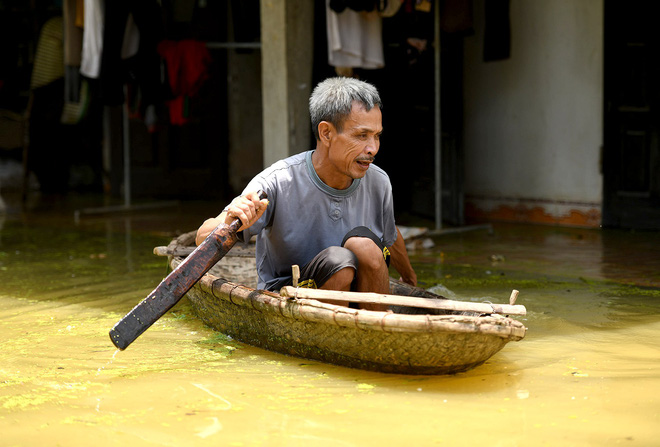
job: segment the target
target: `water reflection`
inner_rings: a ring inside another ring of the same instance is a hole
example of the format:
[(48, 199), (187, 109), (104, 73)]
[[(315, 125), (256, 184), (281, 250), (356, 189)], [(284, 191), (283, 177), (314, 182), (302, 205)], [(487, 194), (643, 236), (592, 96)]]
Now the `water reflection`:
[[(124, 236), (124, 242), (123, 246), (125, 250), (124, 258), (126, 262), (126, 270), (130, 272), (134, 271), (133, 261), (133, 257), (132, 238), (133, 240), (131, 217), (125, 217), (119, 222), (123, 221), (123, 231), (121, 232)], [(105, 224), (106, 230), (107, 252), (111, 252), (112, 246), (113, 236), (116, 232), (113, 227), (118, 223), (108, 220)]]
[(6, 219), (6, 217), (5, 210), (1, 208), (1, 203), (0, 206), (0, 247), (2, 244), (2, 232)]
[[(166, 273), (165, 261), (152, 255), (152, 247), (169, 243), (177, 218), (170, 218), (165, 226), (161, 216), (144, 215), (82, 221), (77, 227), (67, 218), (24, 220), (8, 218), (0, 228), (0, 326), (4, 343), (0, 355), (0, 431), (5, 445), (261, 445), (363, 445), (374, 444), (520, 445), (524, 444), (603, 445), (632, 442), (652, 446), (660, 433), (658, 415), (660, 384), (660, 296), (657, 288), (643, 288), (604, 281), (615, 278), (635, 278), (644, 283), (647, 270), (658, 269), (658, 258), (634, 235), (544, 228), (495, 227), (493, 232), (460, 233), (436, 238), (436, 248), (411, 254), (422, 281), (460, 299), (490, 298), (504, 303), (513, 287), (520, 290), (519, 302), (529, 309), (524, 321), (529, 330), (526, 340), (510, 344), (479, 368), (453, 376), (402, 376), (353, 370), (284, 356), (245, 345), (212, 331), (192, 317), (187, 303), (181, 302), (128, 349), (118, 353), (108, 338), (108, 330), (159, 283)], [(632, 255), (645, 257), (639, 268), (627, 261)], [(193, 229), (192, 219), (188, 214), (183, 230)]]

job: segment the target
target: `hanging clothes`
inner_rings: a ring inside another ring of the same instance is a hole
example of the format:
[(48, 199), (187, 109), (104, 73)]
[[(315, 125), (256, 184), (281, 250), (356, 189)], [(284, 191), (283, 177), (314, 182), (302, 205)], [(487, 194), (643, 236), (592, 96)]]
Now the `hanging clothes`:
[(83, 45), (84, 22), (79, 26), (80, 16), (84, 15), (83, 0), (63, 0), (63, 40), (64, 62), (64, 103), (61, 120), (63, 124), (76, 124), (84, 118), (88, 110), (90, 99), (88, 80), (81, 73)]
[(81, 67), (83, 29), (76, 24), (76, 17), (78, 13), (77, 5), (80, 0), (64, 0), (63, 4), (64, 36), (64, 65), (69, 66)]
[(328, 64), (334, 67), (348, 67), (353, 68), (376, 69), (384, 67), (384, 59), (382, 37), (382, 19), (377, 10), (358, 12), (350, 8), (346, 8), (340, 13), (335, 12), (330, 6), (330, 0), (326, 0), (326, 7), (328, 46)]
[(208, 68), (211, 61), (211, 56), (204, 42), (192, 40), (174, 41), (164, 40), (158, 46), (158, 51), (165, 62), (170, 86), (174, 98), (167, 102), (170, 114), (170, 124), (181, 125), (186, 123), (190, 117), (189, 98), (196, 95), (209, 75)]
[(50, 19), (45, 23), (41, 29), (37, 45), (30, 85), (32, 90), (45, 86), (60, 78), (64, 77), (63, 32), (63, 18), (58, 16)]
[(106, 2), (103, 35), (103, 46), (100, 75), (101, 98), (105, 105), (118, 105), (124, 103), (124, 83), (135, 81), (138, 85), (143, 109), (160, 101), (160, 61), (157, 51), (157, 46), (163, 35), (161, 8), (157, 0), (114, 0)]
[[(37, 43), (33, 69), (30, 82), (31, 96), (29, 115), (29, 158), (23, 159), (29, 169), (35, 173), (39, 181), (41, 192), (64, 192), (67, 186), (70, 149), (65, 128), (60, 122), (63, 107), (64, 73), (63, 38), (63, 17), (52, 17), (42, 26)], [(67, 144), (57, 144), (67, 140)]]
[(404, 0), (379, 0), (376, 5), (378, 9), (380, 16), (386, 18), (392, 17), (396, 15), (403, 4)]
[(76, 17), (78, 13), (78, 3), (82, 0), (64, 0), (63, 5), (64, 35), (63, 43), (64, 47), (65, 89), (64, 98), (66, 103), (76, 103), (80, 101), (81, 79), (80, 69), (82, 53), (82, 44), (83, 32), (82, 28), (76, 25)]
[(96, 79), (100, 76), (101, 58), (103, 46), (104, 8), (104, 0), (84, 0), (84, 24), (80, 73), (89, 78)]
[(85, 28), (84, 27), (84, 14), (85, 6), (84, 8), (85, 0), (75, 0), (76, 5), (75, 24), (75, 25), (81, 29)]

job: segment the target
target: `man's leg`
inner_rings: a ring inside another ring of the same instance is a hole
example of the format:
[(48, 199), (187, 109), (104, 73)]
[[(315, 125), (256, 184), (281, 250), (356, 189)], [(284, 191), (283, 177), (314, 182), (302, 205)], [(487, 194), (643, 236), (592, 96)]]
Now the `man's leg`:
[[(374, 241), (366, 237), (359, 237), (355, 236), (345, 240), (344, 247), (348, 249), (355, 254), (358, 260), (358, 268), (356, 282), (356, 288), (358, 292), (370, 292), (386, 294), (390, 293), (389, 278), (389, 271), (383, 255), (382, 249), (376, 245)], [(370, 310), (385, 311), (388, 309), (388, 305), (362, 303), (361, 308)]]
[[(343, 291), (351, 291), (351, 285), (355, 277), (355, 269), (348, 267), (340, 270), (334, 274), (324, 283), (319, 288), (321, 289)], [(328, 301), (320, 300), (320, 301), (341, 306), (349, 307), (349, 301)]]
[(329, 290), (346, 291), (351, 291), (351, 286), (355, 277), (355, 270), (351, 267), (343, 268), (335, 273), (324, 283), (318, 288), (322, 289)]
[[(365, 227), (357, 227), (349, 232), (342, 243), (342, 247), (328, 247), (301, 269), (301, 280), (305, 282), (312, 280), (317, 288), (329, 290), (347, 291), (353, 290), (386, 294), (390, 292), (388, 262), (389, 253), (378, 237)], [(361, 308), (371, 310), (386, 311), (389, 306), (373, 304), (362, 304)], [(335, 304), (348, 306), (348, 302), (335, 302)]]
[(389, 293), (389, 272), (381, 250), (371, 239), (364, 237), (351, 237), (345, 243), (344, 247), (348, 249), (355, 254), (358, 260), (358, 265), (356, 289), (361, 292)]
[[(301, 269), (301, 284), (312, 283), (312, 287), (316, 287), (327, 290), (350, 291), (355, 278), (356, 271), (358, 266), (356, 257), (351, 251), (343, 247), (334, 246), (326, 249), (320, 253)], [(334, 301), (330, 303), (348, 307), (349, 301)]]

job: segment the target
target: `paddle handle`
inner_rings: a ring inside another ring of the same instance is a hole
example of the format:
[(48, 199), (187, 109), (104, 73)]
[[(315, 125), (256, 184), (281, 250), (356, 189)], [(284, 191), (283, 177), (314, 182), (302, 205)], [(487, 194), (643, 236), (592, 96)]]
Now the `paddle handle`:
[[(235, 219), (231, 224), (227, 225), (223, 223), (217, 226), (193, 252), (175, 269), (143, 300), (138, 304), (110, 330), (109, 335), (114, 345), (121, 350), (125, 349), (179, 301), (194, 285), (207, 272), (231, 249), (238, 239), (237, 232), (241, 225), (240, 219)], [(265, 192), (260, 192), (260, 199), (266, 198)]]

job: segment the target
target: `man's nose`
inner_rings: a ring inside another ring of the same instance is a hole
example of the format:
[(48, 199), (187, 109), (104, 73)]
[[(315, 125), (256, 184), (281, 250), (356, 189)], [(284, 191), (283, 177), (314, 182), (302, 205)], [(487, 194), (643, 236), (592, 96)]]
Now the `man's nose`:
[(367, 142), (367, 144), (365, 148), (365, 152), (370, 155), (375, 156), (379, 149), (379, 142), (376, 137), (371, 137)]

